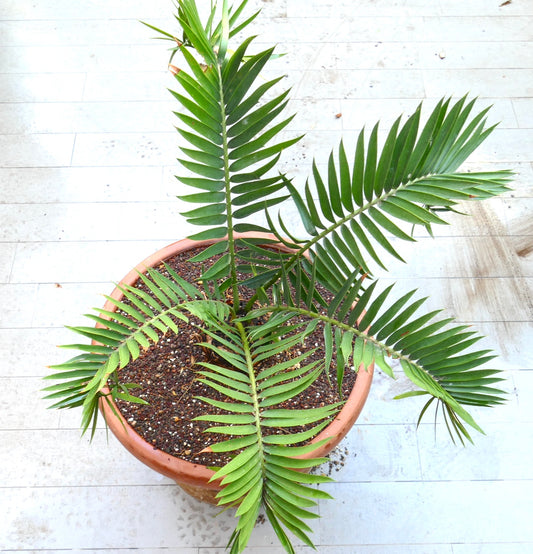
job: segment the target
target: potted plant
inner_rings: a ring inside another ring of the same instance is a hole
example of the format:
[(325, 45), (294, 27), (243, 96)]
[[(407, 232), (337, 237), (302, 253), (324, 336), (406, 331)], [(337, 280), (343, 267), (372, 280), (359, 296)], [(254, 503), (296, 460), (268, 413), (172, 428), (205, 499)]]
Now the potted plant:
[[(202, 21), (195, 0), (176, 0), (180, 36), (155, 29), (173, 43), (172, 54), (181, 58), (173, 72), (180, 90), (172, 93), (180, 104), (178, 132), (184, 141), (181, 182), (193, 191), (180, 198), (195, 205), (183, 214), (189, 223), (201, 226), (199, 232), (144, 261), (119, 284), (104, 308), (89, 317), (97, 326), (76, 326), (73, 331), (91, 340), (91, 344), (68, 344), (82, 353), (51, 369), (57, 383), (45, 389), (57, 408), (82, 407), (82, 431), (95, 431), (100, 407), (115, 433), (138, 442), (138, 436), (118, 405), (147, 403), (123, 375), (133, 364), (154, 352), (164, 340), (184, 347), (192, 341), (204, 354), (191, 362), (203, 392), (194, 398), (202, 413), (193, 420), (208, 425), (204, 454), (221, 453), (224, 462), (212, 469), (189, 463), (221, 506), (237, 506), (238, 523), (228, 545), (232, 553), (243, 551), (262, 508), (286, 550), (294, 552), (286, 530), (311, 546), (306, 519), (317, 515), (309, 509), (328, 494), (312, 486), (330, 479), (307, 471), (323, 462), (324, 450), (335, 445), (358, 414), (368, 391), (373, 363), (393, 378), (393, 364), (399, 367), (418, 389), (401, 396), (427, 395), (420, 418), (433, 402), (440, 408), (452, 437), (471, 440), (467, 427), (481, 431), (465, 407), (501, 404), (502, 392), (492, 386), (501, 380), (496, 370), (479, 368), (492, 357), (488, 351), (469, 349), (480, 337), (465, 327), (421, 310), (424, 300), (413, 300), (414, 290), (393, 300), (393, 287), (381, 288), (371, 272), (377, 266), (384, 268), (386, 254), (401, 260), (394, 241), (414, 241), (412, 228), (431, 229), (461, 201), (491, 197), (506, 191), (511, 175), (508, 171), (465, 173), (457, 169), (492, 131), (485, 123), (486, 110), (474, 113), (474, 101), (442, 99), (422, 125), (420, 106), (403, 124), (398, 118), (379, 149), (377, 124), (366, 139), (363, 130), (349, 156), (342, 142), (330, 158), (324, 175), (314, 163), (310, 179), (302, 186), (275, 169), (280, 156), (302, 137), (279, 139), (292, 117), (279, 118), (287, 104), (288, 91), (276, 92), (281, 78), (265, 81), (260, 72), (274, 56), (274, 48), (255, 53), (251, 36), (231, 51), (230, 43), (260, 12), (241, 20), (247, 0), (230, 7), (228, 0), (212, 6)], [(337, 392), (346, 376), (358, 372), (355, 387), (363, 391), (342, 432), (334, 426), (345, 403), (341, 396), (314, 406), (285, 406), (333, 369), (337, 379), (329, 387)], [(145, 441), (143, 448), (127, 445), (142, 460), (150, 449), (157, 457), (146, 462), (169, 476), (168, 462), (182, 472), (182, 461)], [(289, 203), (294, 207), (305, 233), (300, 238), (281, 215), (273, 217), (273, 207)], [(189, 277), (166, 261), (180, 254), (180, 268), (194, 265), (199, 273)]]

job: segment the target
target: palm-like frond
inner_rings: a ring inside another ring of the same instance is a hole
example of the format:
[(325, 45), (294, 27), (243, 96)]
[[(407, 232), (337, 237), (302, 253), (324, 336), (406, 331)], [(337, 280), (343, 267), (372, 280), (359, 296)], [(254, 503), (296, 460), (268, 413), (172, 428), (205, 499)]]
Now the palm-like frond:
[[(276, 305), (267, 305), (251, 312), (250, 317), (258, 317), (266, 313), (278, 313), (286, 317), (293, 315), (310, 317), (323, 322), (327, 361), (336, 359), (339, 384), (349, 361), (354, 368), (366, 368), (374, 362), (391, 377), (395, 377), (389, 360), (398, 360), (406, 376), (418, 387), (418, 391), (400, 396), (426, 394), (442, 403), (457, 437), (471, 439), (461, 420), (480, 432), (481, 430), (464, 406), (494, 406), (504, 402), (504, 392), (491, 386), (503, 380), (498, 375), (500, 370), (477, 369), (494, 358), (490, 350), (470, 350), (482, 338), (465, 325), (453, 325), (453, 319), (437, 319), (439, 311), (419, 313), (426, 299), (412, 300), (416, 291), (411, 291), (390, 303), (392, 285), (377, 294), (377, 280), (365, 289), (361, 278), (356, 281), (349, 279), (326, 309), (310, 299), (304, 307), (289, 286), (277, 287), (280, 300)], [(311, 289), (306, 292), (308, 299), (312, 298)], [(313, 285), (312, 278), (306, 282)]]
[[(260, 73), (273, 54), (273, 48), (250, 55), (246, 54), (254, 37), (247, 39), (230, 55), (227, 49), (227, 41), (245, 2), (231, 14), (225, 1), (221, 22), (214, 30), (202, 27), (194, 2), (187, 0), (180, 0), (181, 14), (178, 18), (180, 24), (186, 31), (191, 47), (203, 57), (202, 62), (198, 61), (184, 43), (178, 47), (190, 72), (182, 68), (175, 76), (183, 92), (172, 92), (184, 110), (175, 114), (185, 126), (177, 129), (193, 148), (181, 148), (187, 158), (180, 158), (180, 163), (194, 175), (178, 177), (184, 183), (199, 191), (180, 197), (186, 201), (201, 204), (199, 208), (184, 213), (190, 223), (201, 226), (209, 225), (210, 229), (195, 234), (192, 238), (219, 238), (235, 231), (250, 230), (250, 224), (236, 222), (283, 200), (284, 196), (276, 195), (284, 186), (280, 176), (265, 177), (279, 158), (280, 152), (300, 139), (295, 138), (270, 144), (288, 124), (293, 117), (272, 124), (286, 106), (288, 90), (261, 104), (258, 104), (281, 79), (256, 84)], [(253, 17), (236, 27), (239, 29), (248, 24)]]
[(160, 335), (170, 331), (179, 333), (176, 319), (187, 321), (187, 312), (206, 318), (205, 311), (216, 312), (220, 318), (228, 314), (229, 308), (225, 304), (203, 300), (198, 290), (179, 276), (169, 266), (165, 265), (169, 277), (149, 268), (146, 275), (140, 274), (140, 279), (150, 293), (129, 285), (118, 286), (125, 299), (120, 300), (107, 296), (108, 301), (115, 307), (115, 311), (96, 309), (99, 315), (87, 314), (87, 318), (97, 323), (96, 327), (78, 326), (69, 328), (76, 333), (91, 340), (93, 344), (70, 344), (62, 347), (83, 352), (64, 363), (50, 367), (57, 372), (45, 377), (60, 382), (44, 389), (49, 394), (44, 398), (57, 401), (50, 408), (64, 408), (83, 407), (82, 428), (84, 432), (91, 426), (94, 435), (98, 416), (98, 402), (103, 395), (102, 390), (109, 385), (111, 398), (143, 403), (129, 392), (132, 386), (120, 384), (116, 378), (116, 371), (139, 357), (141, 350), (159, 341)]
[[(441, 216), (442, 212), (452, 211), (459, 201), (491, 197), (506, 191), (512, 174), (508, 170), (483, 173), (463, 173), (456, 170), (491, 132), (493, 127), (485, 128), (486, 109), (471, 118), (475, 100), (468, 102), (465, 96), (450, 107), (450, 100), (441, 100), (420, 130), (421, 105), (400, 128), (400, 118), (394, 123), (380, 152), (378, 150), (378, 124), (374, 127), (367, 142), (361, 130), (351, 165), (343, 144), (339, 146), (337, 160), (332, 152), (329, 159), (327, 176), (323, 177), (314, 163), (312, 181), (306, 183), (304, 194), (300, 194), (291, 182), (286, 182), (307, 232), (311, 235), (311, 240), (295, 240), (301, 252), (308, 251), (322, 281), (334, 291), (339, 290), (354, 269), (360, 269), (361, 273), (371, 274), (372, 263), (385, 269), (385, 253), (402, 260), (391, 238), (411, 241), (415, 240), (410, 228), (419, 225), (430, 231), (433, 224), (446, 224)], [(275, 231), (281, 240), (288, 228), (280, 218), (282, 231)]]
[[(284, 177), (269, 174), (284, 150), (298, 141), (300, 137), (283, 140), (274, 140), (290, 122), (292, 116), (278, 121), (278, 117), (286, 106), (288, 90), (267, 99), (280, 78), (258, 83), (261, 71), (273, 55), (273, 49), (247, 54), (254, 37), (244, 40), (234, 53), (228, 49), (228, 40), (252, 21), (257, 13), (239, 24), (239, 18), (247, 2), (241, 2), (235, 9), (223, 0), (221, 21), (215, 25), (215, 6), (206, 25), (202, 25), (194, 0), (179, 0), (177, 19), (184, 34), (184, 40), (178, 40), (175, 51), (180, 53), (185, 66), (176, 71), (176, 79), (182, 90), (172, 93), (183, 108), (175, 114), (181, 122), (177, 130), (190, 146), (181, 148), (183, 155), (179, 161), (189, 174), (177, 177), (182, 183), (195, 189), (192, 193), (181, 195), (181, 199), (198, 206), (182, 213), (189, 223), (207, 228), (191, 235), (191, 239), (208, 239), (228, 237), (228, 241), (223, 243), (227, 253), (217, 264), (218, 274), (211, 273), (208, 278), (229, 277), (233, 285), (233, 301), (236, 306), (239, 300), (236, 285), (236, 263), (234, 233), (264, 228), (244, 220), (289, 198), (284, 186)], [(168, 33), (163, 32), (164, 38), (173, 39)]]
[[(200, 381), (229, 399), (223, 402), (205, 397), (201, 397), (205, 402), (226, 411), (227, 415), (204, 415), (197, 419), (217, 424), (207, 431), (232, 437), (209, 447), (208, 451), (237, 453), (230, 462), (216, 471), (213, 480), (221, 478), (223, 487), (218, 496), (220, 506), (238, 504), (237, 514), (239, 521), (230, 543), (232, 553), (241, 552), (247, 543), (262, 506), (287, 552), (294, 552), (285, 529), (291, 532), (308, 545), (313, 545), (307, 534), (311, 531), (303, 519), (318, 517), (306, 508), (314, 506), (317, 498), (329, 498), (328, 494), (309, 486), (331, 480), (323, 476), (306, 474), (301, 471), (322, 463), (325, 459), (303, 459), (295, 457), (311, 452), (317, 445), (298, 446), (318, 433), (337, 412), (339, 405), (331, 405), (320, 408), (297, 410), (279, 408), (278, 405), (292, 398), (309, 387), (323, 369), (323, 363), (307, 361), (310, 351), (286, 362), (276, 363), (276, 357), (292, 345), (298, 344), (305, 337), (305, 330), (299, 331), (293, 326), (286, 327), (286, 317), (277, 315), (260, 326), (245, 327), (241, 321), (233, 325), (217, 322), (209, 332), (214, 341), (204, 344), (220, 359), (220, 363), (201, 363)], [(287, 434), (268, 434), (268, 429), (283, 429), (312, 425), (310, 430)]]

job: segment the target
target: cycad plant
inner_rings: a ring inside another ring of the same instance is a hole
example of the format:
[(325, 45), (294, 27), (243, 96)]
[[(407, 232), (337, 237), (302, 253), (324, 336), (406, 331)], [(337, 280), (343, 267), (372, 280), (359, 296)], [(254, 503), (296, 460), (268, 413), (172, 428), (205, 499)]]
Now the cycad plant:
[[(508, 171), (465, 173), (457, 169), (493, 130), (485, 125), (486, 110), (475, 112), (474, 101), (442, 99), (422, 124), (420, 107), (402, 123), (398, 117), (379, 148), (377, 124), (367, 137), (361, 131), (354, 152), (347, 152), (342, 142), (330, 156), (326, 173), (313, 164), (311, 177), (303, 186), (275, 169), (279, 159), (300, 137), (283, 140), (279, 137), (293, 118), (281, 116), (288, 102), (288, 91), (276, 92), (280, 79), (265, 80), (261, 72), (274, 55), (274, 49), (254, 52), (252, 36), (230, 51), (230, 41), (254, 20), (258, 13), (240, 21), (248, 0), (231, 7), (226, 0), (217, 8), (214, 2), (203, 21), (194, 0), (177, 0), (178, 36), (155, 29), (172, 42), (177, 90), (179, 133), (185, 141), (180, 162), (186, 171), (178, 180), (192, 190), (179, 198), (195, 205), (183, 214), (189, 223), (202, 227), (192, 239), (219, 239), (195, 259), (203, 262), (216, 255), (219, 260), (203, 273), (201, 284), (187, 283), (168, 266), (165, 273), (151, 269), (140, 276), (145, 289), (123, 286), (124, 300), (111, 300), (118, 309), (87, 316), (99, 325), (72, 328), (94, 343), (67, 345), (82, 352), (54, 369), (49, 378), (58, 382), (46, 389), (56, 408), (82, 407), (82, 428), (95, 430), (99, 403), (115, 399), (137, 401), (129, 385), (120, 384), (117, 372), (166, 333), (178, 333), (177, 319), (188, 322), (191, 315), (201, 320), (205, 346), (215, 357), (199, 365), (198, 378), (205, 384), (205, 415), (199, 418), (214, 425), (208, 430), (223, 437), (210, 449), (231, 454), (231, 461), (214, 473), (224, 486), (218, 496), (220, 506), (237, 505), (238, 522), (228, 545), (232, 553), (243, 551), (262, 508), (286, 550), (294, 553), (287, 531), (311, 546), (306, 519), (318, 517), (309, 509), (328, 494), (313, 486), (330, 478), (301, 471), (319, 465), (324, 459), (304, 460), (295, 456), (311, 451), (306, 442), (327, 424), (340, 405), (288, 411), (278, 405), (304, 390), (334, 363), (340, 383), (348, 366), (364, 371), (373, 363), (394, 378), (392, 366), (397, 364), (418, 389), (402, 396), (423, 395), (428, 399), (421, 416), (433, 402), (440, 408), (452, 437), (470, 440), (468, 427), (481, 431), (465, 407), (501, 404), (501, 391), (492, 386), (500, 380), (495, 370), (479, 368), (492, 358), (490, 351), (470, 349), (481, 338), (466, 327), (424, 310), (412, 291), (395, 299), (393, 287), (381, 288), (373, 276), (376, 266), (384, 270), (387, 255), (402, 260), (394, 243), (414, 240), (414, 229), (430, 230), (461, 201), (488, 198), (506, 191), (511, 176)], [(277, 362), (277, 353), (301, 343), (320, 324), (324, 329), (325, 360), (311, 361), (305, 351), (289, 362)], [(280, 203), (292, 203), (306, 235), (299, 238), (280, 215), (273, 215)], [(241, 232), (266, 231), (276, 239), (242, 238)], [(302, 425), (311, 430), (276, 434), (267, 434), (268, 428), (288, 429)], [(250, 215), (262, 213), (264, 224), (250, 223)], [(266, 247), (276, 242), (288, 247), (282, 251)], [(211, 406), (224, 410), (224, 415), (210, 415)], [(243, 301), (242, 286), (254, 291)], [(210, 389), (216, 391), (218, 400), (209, 396)]]

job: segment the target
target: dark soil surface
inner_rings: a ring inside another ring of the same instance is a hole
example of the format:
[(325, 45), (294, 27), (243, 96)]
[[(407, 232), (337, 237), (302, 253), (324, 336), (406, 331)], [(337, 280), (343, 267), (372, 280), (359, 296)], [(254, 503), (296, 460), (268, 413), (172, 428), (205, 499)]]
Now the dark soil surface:
[[(195, 417), (208, 413), (224, 413), (196, 398), (198, 396), (206, 396), (220, 400), (227, 399), (198, 381), (197, 371), (202, 368), (194, 364), (200, 361), (213, 361), (211, 352), (197, 344), (207, 339), (198, 328), (179, 321), (179, 335), (168, 332), (156, 345), (141, 353), (140, 357), (119, 372), (119, 380), (123, 383), (135, 383), (141, 386), (131, 392), (150, 404), (142, 405), (121, 401), (116, 404), (131, 426), (155, 448), (188, 461), (209, 466), (219, 466), (228, 461), (225, 455), (201, 452), (209, 445), (231, 437), (202, 432), (213, 424), (193, 421)], [(311, 408), (340, 401), (336, 384), (336, 369), (332, 366), (329, 377), (324, 372), (312, 386), (280, 407), (291, 408)], [(189, 251), (166, 261), (175, 271), (190, 282), (195, 282), (206, 264), (192, 263), (187, 260), (198, 252)], [(298, 356), (302, 349), (317, 348), (316, 352), (307, 360), (324, 359), (323, 330), (320, 325), (306, 340), (306, 344), (281, 355), (277, 362)], [(343, 387), (343, 401), (347, 398), (355, 382), (356, 374), (352, 371), (346, 371)], [(290, 432), (296, 429), (275, 429), (271, 432)], [(242, 298), (249, 297), (251, 292), (243, 289)], [(201, 323), (191, 317), (191, 322)]]

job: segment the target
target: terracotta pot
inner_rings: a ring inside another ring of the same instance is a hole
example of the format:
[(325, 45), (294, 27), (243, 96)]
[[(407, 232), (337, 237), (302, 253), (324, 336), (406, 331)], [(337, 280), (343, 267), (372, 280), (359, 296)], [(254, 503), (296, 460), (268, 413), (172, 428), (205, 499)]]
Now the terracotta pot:
[[(215, 496), (221, 487), (219, 481), (209, 482), (214, 472), (205, 466), (189, 462), (160, 451), (147, 442), (133, 429), (114, 405), (119, 417), (114, 414), (107, 402), (100, 400), (100, 408), (110, 429), (125, 448), (141, 461), (156, 471), (176, 481), (185, 491), (200, 500), (216, 504)], [(312, 442), (317, 442), (330, 437), (331, 439), (307, 455), (301, 457), (308, 458), (321, 457), (331, 452), (350, 430), (360, 413), (368, 396), (373, 374), (373, 364), (366, 372), (363, 368), (359, 371), (352, 391), (347, 401), (337, 416)], [(149, 267), (156, 267), (162, 262), (181, 252), (197, 247), (206, 247), (217, 241), (195, 241), (184, 239), (172, 244), (151, 255), (138, 265), (123, 278), (120, 284), (134, 285), (138, 278), (138, 272), (143, 272)], [(116, 287), (110, 297), (121, 300), (124, 294)], [(115, 306), (108, 300), (104, 306), (104, 310), (115, 311)], [(271, 235), (261, 235), (254, 232), (253, 237), (275, 238)]]

